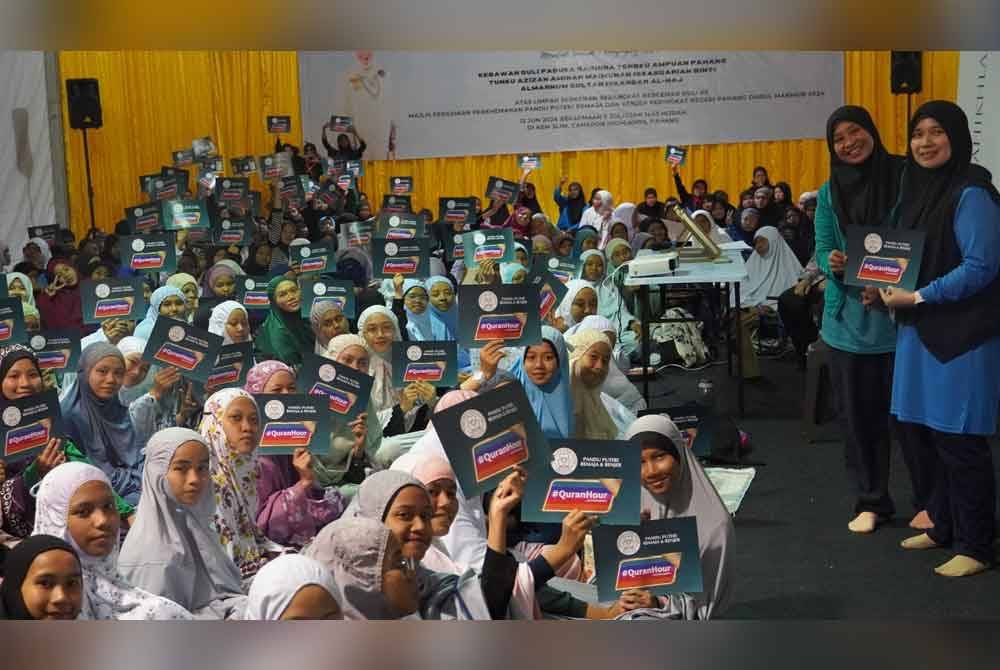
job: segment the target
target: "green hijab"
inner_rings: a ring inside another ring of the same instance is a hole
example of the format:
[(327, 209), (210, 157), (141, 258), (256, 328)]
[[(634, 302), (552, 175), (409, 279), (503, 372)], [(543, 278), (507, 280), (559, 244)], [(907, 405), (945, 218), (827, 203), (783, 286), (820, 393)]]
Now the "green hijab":
[(271, 279), (268, 285), (268, 296), (270, 300), (270, 311), (260, 330), (256, 340), (257, 347), (261, 353), (292, 366), (302, 366), (302, 351), (314, 351), (314, 335), (308, 322), (301, 317), (298, 311), (291, 313), (283, 311), (276, 303), (276, 292), (279, 285), (284, 281), (296, 282), (282, 274)]

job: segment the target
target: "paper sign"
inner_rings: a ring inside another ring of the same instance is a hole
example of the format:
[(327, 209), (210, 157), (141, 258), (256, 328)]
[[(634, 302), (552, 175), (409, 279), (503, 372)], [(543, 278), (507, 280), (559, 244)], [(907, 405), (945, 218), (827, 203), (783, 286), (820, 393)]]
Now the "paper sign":
[(253, 363), (253, 342), (242, 342), (223, 345), (220, 350), (213, 367), (208, 376), (205, 386), (205, 394), (209, 395), (224, 388), (235, 387), (243, 387), (246, 381), (247, 374)]
[(363, 161), (359, 160), (350, 160), (346, 162), (346, 172), (356, 177), (364, 176), (364, 172)]
[(39, 332), (32, 333), (28, 339), (28, 343), (35, 354), (41, 370), (53, 370), (57, 372), (76, 372), (81, 348), (81, 338), (78, 330), (70, 329), (51, 329)]
[(211, 137), (207, 136), (192, 141), (192, 151), (194, 159), (200, 159), (217, 153), (217, 149)]
[(710, 416), (705, 416), (706, 410), (697, 403), (692, 402), (667, 408), (662, 412), (669, 416), (685, 439), (687, 447), (698, 457), (706, 457), (710, 454), (715, 430), (715, 420)]
[(355, 439), (350, 424), (359, 418), (367, 409), (373, 383), (373, 378), (352, 368), (316, 355), (310, 352), (303, 352), (303, 367), (296, 379), (298, 390), (320, 398), (326, 398), (329, 414), (329, 426), (326, 437), (327, 446), (339, 452), (349, 451)]
[(183, 196), (184, 192), (181, 190), (176, 178), (173, 175), (167, 176), (160, 174), (147, 181), (147, 193), (151, 201), (161, 201), (177, 199)]
[(512, 203), (516, 202), (520, 187), (519, 183), (491, 176), (486, 187), (485, 194), (487, 198), (496, 198), (508, 203)]
[(260, 394), (254, 396), (260, 413), (259, 420), (262, 426), (261, 436), (257, 453), (261, 455), (292, 455), (297, 448), (305, 448), (315, 454), (326, 454), (329, 449), (329, 427), (330, 413), (322, 399), (307, 395), (295, 394)]
[(101, 280), (84, 280), (80, 281), (83, 315), (83, 321), (87, 324), (97, 324), (109, 319), (118, 319), (136, 321), (145, 317), (147, 305), (143, 289), (144, 282), (141, 278), (123, 279), (108, 278)]
[(316, 274), (335, 271), (334, 249), (331, 243), (318, 242), (305, 245), (290, 246), (290, 263), (292, 267), (298, 268), (300, 274)]
[(346, 224), (341, 224), (341, 246), (344, 248), (357, 248), (362, 249), (365, 253), (370, 255), (371, 244), (374, 237), (374, 225), (372, 221), (366, 221), (362, 222), (350, 222)]
[(182, 375), (205, 385), (214, 367), (222, 346), (223, 337), (184, 322), (159, 315), (147, 343), (141, 359), (154, 365), (176, 368)]
[(389, 192), (395, 195), (410, 195), (413, 191), (413, 178), (408, 176), (395, 176), (389, 178)]
[(286, 115), (280, 116), (271, 115), (267, 117), (267, 124), (268, 132), (274, 134), (288, 133), (291, 132), (291, 117)]
[(270, 181), (275, 178), (280, 177), (294, 176), (294, 172), (291, 163), (289, 155), (283, 152), (275, 154), (260, 156), (257, 163), (262, 181)]
[(467, 269), (472, 270), (478, 268), (483, 261), (490, 260), (498, 264), (513, 261), (515, 256), (512, 230), (508, 228), (500, 229), (484, 229), (476, 231), (471, 231), (463, 234), (463, 243), (464, 249), (463, 260)]
[(844, 283), (853, 286), (873, 286), (882, 288), (893, 287), (912, 291), (916, 289), (924, 247), (925, 233), (920, 231), (854, 226), (848, 226), (847, 231), (847, 263), (844, 274)]
[(533, 264), (533, 271), (538, 272), (543, 270), (548, 272), (565, 285), (576, 276), (578, 269), (578, 261), (568, 257), (563, 257), (549, 256), (547, 257), (537, 257)]
[(23, 304), (19, 297), (0, 299), (0, 346), (24, 343), (27, 335), (23, 313)]
[(702, 593), (703, 587), (696, 517), (677, 517), (653, 521), (647, 521), (635, 526), (622, 526), (598, 525), (592, 530), (599, 597), (602, 602), (617, 600), (621, 592), (632, 589), (644, 589), (656, 595), (668, 595), (674, 593)]
[(534, 266), (532, 271), (528, 276), (526, 283), (535, 288), (539, 295), (539, 317), (543, 322), (549, 314), (553, 312), (560, 303), (568, 290), (563, 282), (542, 265)]
[(202, 229), (209, 229), (210, 223), (206, 203), (204, 199), (194, 199), (190, 200), (169, 200), (161, 202), (161, 219), (165, 230)]
[(356, 309), (355, 304), (356, 302), (353, 283), (345, 280), (333, 280), (326, 277), (318, 278), (303, 278), (298, 281), (302, 295), (301, 306), (301, 313), (303, 318), (308, 319), (315, 305), (324, 302), (329, 302), (335, 305), (346, 318), (354, 320)]
[(438, 219), (442, 224), (471, 226), (475, 224), (477, 211), (475, 199), (467, 197), (443, 197), (439, 199), (439, 215)]
[(519, 156), (519, 169), (524, 170), (528, 169), (535, 170), (541, 168), (541, 159), (539, 155), (527, 154)]
[(138, 176), (139, 188), (140, 191), (148, 195), (150, 184), (156, 179), (162, 176), (159, 172), (155, 173), (142, 175)]
[(176, 271), (176, 233), (149, 233), (138, 236), (124, 236), (119, 239), (119, 248), (122, 265), (135, 272), (146, 273), (172, 273)]
[(323, 174), (332, 179), (340, 175), (347, 173), (347, 161), (328, 158), (323, 160)]
[(234, 175), (243, 177), (244, 176), (248, 176), (257, 171), (257, 160), (252, 156), (230, 158), (231, 171)]
[(378, 215), (375, 236), (390, 240), (406, 240), (425, 236), (425, 227), (423, 219), (417, 215), (409, 212), (401, 213), (383, 211)]
[(343, 191), (347, 191), (355, 187), (356, 181), (355, 176), (346, 173), (336, 176), (336, 186)]
[(129, 225), (131, 234), (136, 235), (140, 235), (164, 229), (161, 223), (161, 214), (162, 208), (160, 203), (146, 203), (127, 208), (124, 211), (125, 217)]
[(50, 243), (54, 243), (60, 227), (58, 224), (50, 224), (52, 225), (32, 226), (28, 226), (28, 238), (40, 238)]
[(464, 348), (480, 348), (493, 340), (505, 340), (507, 347), (528, 346), (539, 343), (542, 339), (539, 318), (539, 294), (535, 288), (526, 284), (493, 286), (463, 285), (459, 287), (459, 345)]
[(495, 488), (515, 465), (527, 464), (534, 454), (549, 454), (549, 447), (522, 386), (516, 381), (496, 388), (432, 415), (431, 419), (466, 498), (473, 498)]
[(222, 174), (225, 169), (225, 162), (221, 156), (212, 154), (196, 159), (197, 164), (206, 171), (212, 172), (216, 174)]
[(179, 150), (172, 151), (172, 160), (174, 167), (181, 168), (189, 166), (194, 163), (194, 153), (192, 149), (183, 149)]
[(410, 195), (394, 195), (384, 194), (381, 210), (383, 212), (406, 213), (412, 212), (412, 200)]
[(451, 226), (444, 226), (443, 236), (445, 243), (445, 249), (446, 259), (450, 262), (457, 260), (463, 260), (465, 251), (463, 233), (458, 233), (452, 232)]
[(685, 163), (687, 152), (687, 150), (683, 148), (675, 146), (667, 146), (665, 153), (665, 161), (670, 164), (680, 167)]
[(576, 510), (600, 516), (600, 523), (608, 525), (638, 525), (640, 521), (640, 452), (627, 441), (599, 440), (549, 440), (550, 451), (547, 455), (539, 453), (532, 461), (523, 499), (520, 517), (522, 521), (560, 523), (567, 513)]
[[(176, 191), (179, 195), (171, 197), (183, 197), (189, 190), (190, 175), (187, 170), (180, 169), (169, 166), (165, 166), (161, 168), (161, 173), (164, 177), (173, 179), (176, 183)], [(152, 198), (158, 200), (164, 199), (159, 197)]]
[(279, 196), (285, 203), (304, 203), (305, 199), (305, 193), (301, 183), (296, 175), (282, 177), (279, 189)]
[(246, 246), (251, 243), (253, 220), (248, 216), (241, 217), (230, 215), (224, 210), (221, 216), (217, 217), (212, 224), (212, 242), (221, 246)]
[(270, 303), (268, 293), (268, 287), (270, 280), (266, 278), (252, 277), (245, 277), (241, 283), (237, 284), (237, 295), (236, 300), (242, 304), (249, 310), (270, 310)]
[(61, 414), (57, 390), (49, 390), (17, 400), (9, 401), (0, 396), (0, 442), (3, 446), (2, 459), (14, 459), (29, 458), (41, 452), (47, 445), (50, 439), (60, 434)]
[(240, 202), (248, 198), (249, 192), (249, 179), (244, 177), (224, 177), (216, 180), (215, 187), (215, 196), (218, 203), (228, 205)]
[(375, 278), (393, 278), (396, 274), (400, 274), (407, 278), (427, 278), (429, 274), (429, 254), (427, 238), (418, 238), (410, 240), (388, 240), (384, 238), (374, 238), (372, 242), (372, 254)]
[(349, 133), (353, 126), (352, 116), (332, 116), (331, 119), (330, 124), (334, 132), (339, 133)]
[(408, 342), (394, 342), (392, 346), (393, 386), (399, 388), (414, 382), (425, 382), (440, 388), (449, 388), (457, 386), (457, 343), (453, 341), (412, 341)]

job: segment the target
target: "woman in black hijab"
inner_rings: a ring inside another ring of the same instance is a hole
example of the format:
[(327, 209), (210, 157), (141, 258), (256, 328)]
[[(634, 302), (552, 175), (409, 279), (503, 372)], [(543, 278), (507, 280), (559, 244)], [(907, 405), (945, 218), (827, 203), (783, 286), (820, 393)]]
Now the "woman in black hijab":
[[(827, 139), (831, 164), (831, 178), (819, 190), (815, 224), (816, 263), (827, 278), (821, 336), (831, 350), (831, 379), (845, 423), (845, 458), (849, 479), (855, 487), (855, 517), (847, 526), (854, 533), (870, 533), (896, 511), (888, 490), (890, 453), (890, 425), (889, 406), (896, 330), (886, 310), (870, 308), (878, 293), (845, 285), (843, 274), (846, 262), (847, 232), (851, 226), (884, 226), (898, 195), (903, 159), (888, 153), (868, 112), (861, 107), (847, 106), (837, 109), (827, 121)], [(907, 459), (913, 477), (917, 510), (922, 510), (928, 494), (920, 485), (919, 470)]]
[(921, 106), (909, 123), (910, 143), (903, 180), (901, 202), (893, 222), (897, 228), (922, 232), (925, 237), (916, 293), (900, 289), (881, 289), (884, 304), (896, 310), (898, 323), (897, 362), (893, 383), (892, 412), (899, 421), (903, 446), (928, 460), (935, 479), (927, 509), (933, 526), (925, 533), (905, 540), (901, 545), (908, 550), (950, 546), (956, 556), (934, 569), (937, 574), (953, 577), (971, 575), (987, 569), (993, 561), (995, 478), (988, 437), (996, 431), (1000, 401), (1000, 326), (1000, 196), (985, 168), (971, 164), (972, 142), (966, 115), (955, 103), (934, 100)]
[(0, 571), (3, 581), (0, 585), (0, 620), (59, 620), (76, 619), (82, 609), (83, 593), (83, 580), (82, 569), (77, 554), (69, 544), (61, 539), (47, 535), (33, 535), (19, 543), (16, 547), (1, 556)]

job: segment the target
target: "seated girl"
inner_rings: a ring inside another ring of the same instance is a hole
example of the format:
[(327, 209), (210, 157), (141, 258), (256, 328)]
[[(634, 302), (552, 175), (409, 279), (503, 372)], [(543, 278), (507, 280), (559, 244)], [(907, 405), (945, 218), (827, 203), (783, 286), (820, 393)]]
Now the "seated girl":
[(134, 336), (144, 340), (148, 340), (160, 316), (181, 320), (185, 320), (187, 315), (186, 306), (186, 298), (180, 290), (171, 286), (164, 286), (155, 290), (150, 297), (150, 302), (145, 318), (135, 327)]
[(165, 285), (177, 288), (182, 292), (186, 300), (187, 314), (192, 315), (198, 310), (199, 288), (198, 283), (194, 276), (183, 272), (179, 272), (170, 276), (167, 280)]
[(338, 305), (332, 301), (314, 301), (310, 313), (310, 323), (315, 339), (314, 352), (319, 355), (323, 354), (332, 338), (350, 332), (350, 323)]
[(83, 606), (83, 572), (77, 553), (69, 543), (50, 535), (35, 535), (17, 544), (3, 559), (4, 577), (0, 585), (0, 620), (73, 620), (78, 618)]
[(237, 301), (227, 300), (212, 308), (209, 320), (209, 332), (223, 337), (223, 345), (252, 342), (248, 313), (245, 307)]
[(313, 332), (300, 315), (301, 293), (297, 281), (284, 275), (279, 275), (271, 280), (268, 285), (268, 293), (270, 304), (268, 315), (257, 334), (256, 346), (263, 358), (278, 360), (293, 367), (302, 365), (302, 351), (314, 351), (315, 344)]
[(611, 342), (605, 334), (596, 330), (584, 330), (574, 335), (565, 337), (570, 348), (571, 392), (573, 402), (575, 427), (574, 434), (575, 438), (611, 440), (620, 439), (636, 417), (612, 397), (602, 392), (602, 387), (608, 377), (610, 368), (614, 367)]
[(129, 409), (129, 414), (136, 433), (138, 443), (144, 445), (153, 434), (161, 429), (176, 425), (178, 404), (178, 383), (182, 380), (179, 371), (172, 367), (155, 368), (141, 358), (146, 345), (146, 341), (128, 335), (118, 343), (118, 348), (122, 355), (125, 363), (125, 369), (122, 386), (118, 393), (119, 401)]
[(620, 355), (615, 347), (616, 335), (614, 324), (610, 320), (598, 315), (586, 316), (580, 323), (567, 331), (564, 337), (570, 337), (589, 330), (603, 333), (611, 344), (613, 364), (609, 366), (608, 375), (601, 388), (602, 392), (620, 403), (631, 413), (636, 415), (646, 408), (646, 403), (642, 395), (625, 374), (630, 366), (627, 356)]
[(232, 260), (218, 260), (203, 276), (201, 286), (201, 297), (205, 299), (213, 299), (230, 300), (235, 294), (236, 287), (235, 283), (238, 275), (242, 274), (242, 268)]
[(580, 279), (570, 280), (566, 285), (567, 292), (551, 317), (552, 325), (560, 331), (565, 332), (588, 316), (597, 314), (598, 304), (598, 297), (597, 292), (591, 282)]
[[(429, 296), (426, 287), (422, 281), (414, 279), (405, 279), (401, 288), (401, 300), (394, 301), (393, 306), (398, 319), (404, 326), (404, 341), (428, 341), (432, 339), (432, 330), (431, 315), (428, 309)], [(402, 314), (399, 313), (398, 305), (402, 305)]]
[(340, 593), (329, 569), (314, 559), (301, 555), (287, 554), (275, 558), (259, 571), (249, 590), (246, 610), (241, 620), (279, 621), (284, 620), (340, 620), (344, 618), (338, 600)]
[(598, 230), (592, 226), (581, 226), (575, 233), (573, 256), (575, 258), (579, 258), (583, 252), (597, 249), (600, 240)]

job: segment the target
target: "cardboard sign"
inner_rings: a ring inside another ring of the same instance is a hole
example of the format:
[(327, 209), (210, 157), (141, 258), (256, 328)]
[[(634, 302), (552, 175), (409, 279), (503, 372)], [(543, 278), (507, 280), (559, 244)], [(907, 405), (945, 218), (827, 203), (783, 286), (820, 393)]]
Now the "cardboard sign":
[(244, 177), (225, 177), (216, 180), (215, 187), (215, 195), (217, 202), (221, 205), (228, 205), (241, 202), (248, 198), (250, 189), (249, 186), (249, 179)]
[(473, 226), (476, 222), (477, 207), (475, 198), (465, 197), (441, 197), (439, 200), (439, 214), (438, 221), (444, 224)]
[(716, 422), (711, 416), (705, 416), (705, 409), (697, 403), (691, 402), (667, 408), (663, 412), (669, 416), (685, 439), (687, 447), (699, 458), (707, 457), (711, 451)]
[(351, 116), (332, 116), (330, 122), (333, 131), (337, 133), (345, 133), (350, 132), (353, 127), (353, 121)]
[(854, 226), (849, 226), (847, 230), (847, 263), (844, 274), (844, 283), (853, 286), (873, 286), (883, 288), (893, 287), (913, 291), (918, 280), (926, 233), (920, 231)]
[(160, 203), (146, 203), (127, 208), (124, 211), (125, 217), (129, 225), (131, 234), (136, 235), (140, 235), (152, 232), (163, 230), (161, 222), (161, 214), (162, 208)]
[[(341, 364), (316, 355), (310, 352), (303, 352), (303, 367), (297, 378), (297, 386), (299, 390), (321, 399), (326, 397), (329, 416), (329, 425), (326, 438), (327, 448), (333, 447), (338, 451), (348, 451), (353, 444), (354, 437), (350, 424), (356, 420), (367, 410), (374, 379), (368, 375)], [(349, 457), (344, 467), (349, 466)]]
[(576, 510), (600, 516), (600, 524), (637, 526), (640, 522), (640, 452), (627, 441), (599, 440), (550, 440), (548, 457), (540, 453), (532, 462), (521, 508), (521, 521), (560, 523), (567, 513)]
[(253, 363), (253, 342), (243, 342), (223, 345), (220, 350), (213, 367), (208, 376), (205, 386), (205, 394), (209, 395), (221, 389), (232, 387), (243, 387), (246, 381), (247, 374)]
[(564, 284), (575, 278), (578, 270), (578, 260), (567, 257), (562, 257), (550, 256), (548, 257), (537, 257), (533, 264), (533, 272), (537, 273), (542, 271), (546, 271)]
[(383, 196), (381, 212), (404, 213), (412, 213), (412, 197), (408, 195), (394, 195), (387, 194)]
[(665, 161), (670, 164), (679, 167), (684, 165), (686, 159), (687, 150), (681, 147), (673, 146), (668, 146), (665, 151)]
[(319, 187), (315, 197), (330, 207), (336, 207), (342, 197), (340, 190), (335, 181), (327, 180)]
[(267, 117), (267, 124), (268, 132), (274, 134), (291, 133), (291, 117), (287, 115), (279, 116), (271, 115)]
[(210, 223), (206, 202), (202, 199), (193, 199), (191, 200), (166, 200), (161, 203), (161, 219), (164, 229), (169, 231), (191, 229), (209, 229)]
[(301, 182), (296, 175), (282, 177), (279, 189), (279, 196), (281, 200), (287, 203), (303, 203), (305, 200), (305, 192)]
[(40, 370), (53, 370), (57, 372), (76, 372), (81, 349), (81, 339), (78, 330), (70, 329), (52, 329), (30, 334), (28, 344), (35, 354)]
[(392, 343), (393, 386), (400, 388), (414, 382), (425, 382), (440, 388), (451, 388), (457, 386), (457, 343), (453, 341), (412, 341)]
[(262, 394), (253, 396), (261, 414), (259, 418), (262, 428), (258, 451), (259, 455), (292, 455), (297, 448), (305, 448), (315, 454), (326, 454), (329, 449), (329, 411), (322, 399), (307, 395), (289, 394), (276, 395), (268, 394)]
[(535, 454), (549, 454), (549, 447), (522, 386), (515, 381), (481, 394), (467, 401), (433, 414), (431, 419), (466, 498), (473, 498), (495, 488), (515, 465), (527, 464)]
[(225, 169), (225, 160), (220, 156), (212, 154), (195, 159), (197, 164), (206, 171), (212, 172), (216, 174), (222, 174)]
[(139, 189), (141, 192), (147, 194), (151, 183), (156, 179), (162, 176), (159, 172), (155, 173), (142, 175), (138, 176)]
[(290, 263), (292, 267), (298, 268), (300, 274), (317, 274), (327, 272), (334, 272), (336, 265), (334, 257), (335, 249), (331, 243), (318, 242), (305, 245), (290, 246)]
[(235, 157), (230, 159), (231, 170), (234, 175), (242, 177), (248, 176), (257, 171), (257, 160), (252, 156), (244, 156), (240, 157)]
[(539, 317), (543, 322), (551, 312), (552, 313), (561, 302), (568, 290), (563, 282), (541, 265), (534, 267), (532, 271), (528, 276), (526, 283), (535, 288), (539, 294)]
[(452, 232), (451, 226), (446, 225), (444, 228), (443, 238), (445, 243), (445, 249), (446, 259), (450, 262), (457, 260), (464, 260), (465, 248), (464, 246), (463, 233), (458, 233)]
[(337, 176), (347, 173), (347, 161), (328, 158), (323, 160), (323, 175), (335, 180)]
[(519, 169), (524, 170), (528, 169), (535, 170), (539, 169), (541, 166), (541, 159), (539, 155), (531, 154), (520, 155), (518, 163)]
[(275, 154), (260, 156), (257, 163), (261, 179), (266, 182), (279, 177), (295, 176), (291, 163), (290, 156), (286, 153), (282, 152)]
[(214, 368), (222, 346), (223, 337), (178, 320), (161, 316), (157, 319), (142, 356), (142, 360), (155, 365), (177, 368), (181, 375), (205, 385)]
[(40, 238), (51, 244), (55, 242), (60, 226), (57, 224), (50, 224), (52, 225), (32, 226), (28, 226), (28, 238)]
[(314, 279), (304, 278), (299, 280), (299, 284), (302, 295), (301, 304), (301, 313), (304, 318), (308, 319), (315, 304), (329, 302), (335, 305), (346, 318), (354, 320), (356, 309), (355, 305), (356, 301), (353, 283), (349, 281), (328, 279), (324, 277)]
[(528, 346), (539, 343), (542, 339), (539, 316), (539, 294), (535, 288), (527, 284), (493, 286), (463, 285), (459, 287), (459, 345), (464, 348), (480, 348), (493, 340), (504, 340), (507, 347)]
[(268, 293), (268, 287), (270, 280), (266, 278), (252, 277), (246, 277), (241, 283), (237, 284), (237, 295), (236, 300), (242, 304), (248, 310), (270, 310), (270, 301)]
[(222, 215), (215, 218), (212, 223), (212, 242), (221, 246), (246, 246), (250, 244), (254, 222), (249, 216), (240, 217), (230, 215), (224, 211)]
[(343, 191), (348, 191), (356, 187), (356, 179), (353, 175), (346, 173), (336, 176), (336, 186)]
[(378, 215), (375, 235), (388, 240), (407, 240), (425, 236), (425, 228), (423, 219), (414, 213), (397, 213), (383, 211)]
[(180, 188), (176, 178), (173, 175), (167, 176), (160, 174), (155, 176), (147, 182), (147, 193), (151, 201), (159, 201), (172, 200), (183, 197), (184, 193)]
[(507, 228), (500, 229), (485, 229), (463, 233), (463, 239), (464, 253), (463, 258), (466, 268), (473, 270), (479, 267), (482, 261), (491, 260), (498, 264), (513, 261), (515, 257), (515, 252), (512, 229)]
[(97, 324), (110, 319), (118, 319), (136, 321), (145, 317), (147, 305), (143, 289), (143, 278), (121, 279), (110, 278), (101, 280), (84, 280), (80, 281), (83, 315), (83, 321), (87, 324)]
[(190, 166), (194, 163), (194, 153), (192, 149), (180, 149), (172, 152), (172, 160), (174, 167), (179, 168)]
[(395, 195), (410, 195), (413, 191), (413, 178), (408, 176), (395, 176), (389, 178), (389, 186), (388, 191)]
[(623, 591), (642, 588), (656, 595), (668, 595), (674, 593), (701, 593), (703, 588), (696, 518), (692, 517), (677, 517), (669, 519), (643, 522), (636, 526), (612, 526), (598, 525), (592, 530), (599, 597), (602, 602), (616, 600)]
[(24, 343), (27, 335), (23, 313), (23, 304), (19, 297), (7, 297), (0, 300), (0, 346)]
[[(161, 174), (165, 177), (174, 179), (176, 183), (178, 196), (173, 197), (183, 197), (189, 190), (190, 175), (187, 170), (180, 169), (169, 166), (165, 166), (161, 168)], [(163, 198), (153, 198), (158, 200)]]
[(364, 176), (364, 170), (363, 161), (359, 160), (350, 160), (346, 162), (346, 172), (356, 177)]
[(496, 198), (502, 200), (507, 203), (512, 203), (516, 202), (520, 187), (519, 183), (491, 176), (486, 184), (485, 194), (487, 198)]
[(51, 439), (60, 433), (61, 415), (58, 393), (55, 389), (10, 402), (0, 396), (0, 442), (3, 446), (2, 459), (30, 458), (41, 452)]
[(146, 273), (174, 273), (176, 269), (176, 233), (149, 233), (139, 236), (124, 236), (119, 239), (119, 248), (122, 265), (135, 272)]
[(407, 278), (417, 278), (424, 279), (429, 276), (429, 243), (427, 238), (418, 238), (410, 240), (388, 240), (384, 238), (373, 238), (372, 243), (372, 255), (375, 278), (393, 278), (397, 273)]
[(351, 222), (341, 225), (341, 246), (344, 248), (358, 248), (370, 255), (371, 244), (374, 237), (374, 223), (371, 220), (362, 222)]
[(217, 153), (217, 149), (211, 137), (207, 136), (192, 140), (192, 152), (195, 160), (210, 156)]

